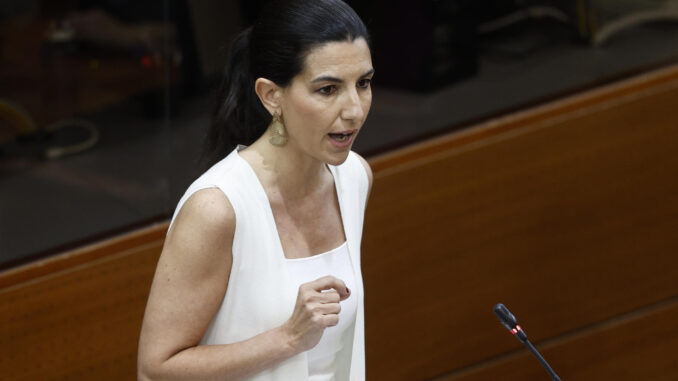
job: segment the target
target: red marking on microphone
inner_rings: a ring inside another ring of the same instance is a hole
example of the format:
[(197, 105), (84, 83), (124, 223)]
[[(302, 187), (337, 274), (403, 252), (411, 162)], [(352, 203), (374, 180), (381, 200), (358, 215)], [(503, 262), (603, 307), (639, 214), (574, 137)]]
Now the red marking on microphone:
[(514, 335), (515, 335), (520, 331), (523, 329), (519, 326), (521, 325), (516, 325), (516, 328), (511, 329), (510, 332)]

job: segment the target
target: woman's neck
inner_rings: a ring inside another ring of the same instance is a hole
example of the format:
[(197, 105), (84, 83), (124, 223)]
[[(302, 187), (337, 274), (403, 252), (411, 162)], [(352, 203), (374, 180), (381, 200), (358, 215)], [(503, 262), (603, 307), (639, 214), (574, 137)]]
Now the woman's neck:
[(256, 171), (264, 185), (274, 187), (280, 192), (291, 197), (302, 197), (320, 189), (330, 175), (327, 165), (323, 162), (311, 157), (291, 144), (280, 147), (271, 145), (267, 140), (260, 138), (249, 147), (243, 154)]

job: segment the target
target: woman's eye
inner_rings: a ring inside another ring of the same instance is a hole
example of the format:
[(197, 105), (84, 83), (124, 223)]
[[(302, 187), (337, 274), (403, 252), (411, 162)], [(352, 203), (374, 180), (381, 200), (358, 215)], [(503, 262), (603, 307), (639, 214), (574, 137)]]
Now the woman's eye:
[(358, 87), (363, 88), (367, 88), (369, 87), (371, 83), (371, 79), (366, 78), (358, 81)]
[(336, 91), (336, 86), (334, 85), (330, 85), (323, 87), (318, 90), (321, 94), (326, 95), (331, 95), (335, 93)]

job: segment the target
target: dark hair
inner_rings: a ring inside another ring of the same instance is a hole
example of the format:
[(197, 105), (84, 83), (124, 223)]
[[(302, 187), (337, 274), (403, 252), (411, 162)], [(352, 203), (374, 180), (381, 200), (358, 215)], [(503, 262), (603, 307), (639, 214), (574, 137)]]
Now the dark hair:
[(359, 37), (369, 41), (367, 29), (353, 9), (341, 0), (278, 0), (266, 4), (254, 25), (241, 32), (232, 43), (223, 81), (218, 92), (210, 126), (206, 139), (204, 158), (208, 166), (225, 157), (237, 144), (249, 145), (263, 134), (271, 120), (271, 116), (261, 103), (254, 90), (254, 83), (257, 78), (267, 78), (282, 87), (289, 85), (293, 78), (303, 71), (305, 58), (313, 48), (329, 42), (346, 41), (353, 41)]

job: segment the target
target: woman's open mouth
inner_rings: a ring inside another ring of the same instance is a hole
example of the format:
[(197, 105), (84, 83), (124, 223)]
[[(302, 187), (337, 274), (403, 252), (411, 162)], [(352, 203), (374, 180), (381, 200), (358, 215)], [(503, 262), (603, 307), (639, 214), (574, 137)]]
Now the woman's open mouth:
[(330, 142), (336, 147), (340, 148), (344, 148), (350, 145), (357, 130), (348, 131), (339, 133), (329, 133)]
[(337, 134), (329, 134), (331, 138), (337, 141), (341, 142), (345, 141), (350, 138), (351, 135), (352, 137), (352, 133), (341, 133)]

